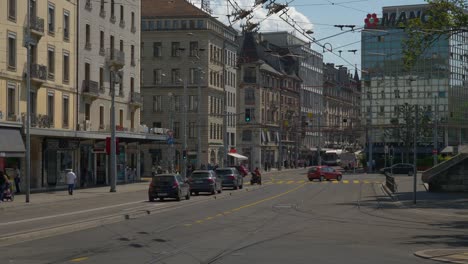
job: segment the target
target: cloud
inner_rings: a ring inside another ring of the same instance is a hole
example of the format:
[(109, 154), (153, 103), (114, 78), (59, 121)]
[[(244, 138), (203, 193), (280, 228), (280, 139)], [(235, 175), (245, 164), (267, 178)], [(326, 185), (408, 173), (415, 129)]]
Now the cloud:
[[(281, 31), (286, 31), (291, 32), (295, 30), (276, 14), (272, 15), (266, 19), (264, 18), (267, 16), (268, 10), (259, 6), (255, 8), (251, 22), (256, 23), (260, 22), (260, 32)], [(211, 0), (210, 5), (213, 11), (213, 16), (219, 17), (217, 18), (226, 24), (229, 24), (228, 16), (228, 9), (230, 14), (234, 11), (233, 7), (229, 4), (227, 0)], [(305, 30), (313, 30), (313, 25), (308, 18), (294, 7), (288, 7), (289, 20), (292, 24), (296, 24)], [(255, 0), (230, 0), (234, 3), (236, 1), (239, 7), (245, 10), (249, 10), (253, 7)], [(245, 24), (245, 20), (235, 22), (234, 27), (240, 29), (241, 25)], [(277, 0), (276, 3), (280, 4), (284, 4), (286, 0)], [(284, 14), (282, 18), (288, 18)], [(300, 37), (300, 31), (297, 35)]]

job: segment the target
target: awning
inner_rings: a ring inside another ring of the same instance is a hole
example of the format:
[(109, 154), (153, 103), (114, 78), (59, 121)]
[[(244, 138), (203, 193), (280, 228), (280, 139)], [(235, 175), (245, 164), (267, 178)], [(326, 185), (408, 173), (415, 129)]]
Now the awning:
[(453, 153), (454, 151), (453, 146), (448, 146), (444, 148), (441, 152), (442, 153)]
[(229, 155), (240, 160), (248, 160), (248, 157), (241, 155), (237, 153), (228, 153), (228, 155)]
[(0, 157), (24, 157), (25, 153), (25, 147), (19, 129), (12, 129), (0, 128)]

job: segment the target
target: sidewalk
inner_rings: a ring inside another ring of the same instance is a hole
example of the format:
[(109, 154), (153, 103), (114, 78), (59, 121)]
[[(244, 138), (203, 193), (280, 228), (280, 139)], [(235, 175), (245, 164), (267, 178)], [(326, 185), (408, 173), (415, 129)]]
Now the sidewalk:
[[(387, 192), (399, 206), (398, 207), (402, 209), (410, 209), (419, 214), (421, 218), (433, 219), (435, 223), (440, 220), (443, 226), (450, 228), (464, 228), (468, 219), (468, 193), (449, 193), (427, 192), (418, 172), (416, 194), (416, 204), (414, 204), (413, 182), (415, 178), (402, 175), (396, 175), (395, 180), (399, 190), (394, 194), (390, 194), (387, 188)], [(454, 246), (450, 248), (428, 249), (414, 252), (414, 255), (423, 258), (450, 263), (457, 263), (468, 264), (468, 248)]]

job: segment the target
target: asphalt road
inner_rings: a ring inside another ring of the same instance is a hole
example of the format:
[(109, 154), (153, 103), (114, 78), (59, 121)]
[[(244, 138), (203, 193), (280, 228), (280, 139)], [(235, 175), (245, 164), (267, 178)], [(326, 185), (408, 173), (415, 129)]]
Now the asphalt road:
[[(439, 216), (422, 215), (415, 211), (402, 210), (387, 198), (381, 190), (382, 175), (345, 175), (342, 182), (306, 182), (305, 170), (291, 172), (278, 173), (267, 179), (262, 187), (250, 187), (241, 191), (225, 192), (216, 198), (204, 196), (181, 202), (166, 201), (153, 203), (143, 202), (134, 206), (161, 206), (166, 209), (151, 214), (80, 231), (12, 245), (0, 247), (1, 263), (17, 264), (62, 263), (135, 263), (195, 263), (199, 264), (218, 263), (435, 263), (413, 256), (413, 252), (431, 247), (442, 247), (453, 246), (467, 238), (463, 228), (456, 227), (455, 223)], [(142, 200), (146, 198), (146, 193), (140, 193)]]

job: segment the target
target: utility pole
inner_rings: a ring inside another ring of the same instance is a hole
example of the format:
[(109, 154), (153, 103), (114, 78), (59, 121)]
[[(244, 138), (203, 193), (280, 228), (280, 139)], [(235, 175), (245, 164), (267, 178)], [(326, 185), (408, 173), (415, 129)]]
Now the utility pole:
[(437, 96), (434, 96), (434, 102), (433, 121), (434, 125), (433, 146), (433, 163), (435, 167), (438, 163), (438, 111)]
[[(174, 100), (172, 92), (168, 94), (170, 101), (170, 128), (172, 135), (173, 138), (174, 136), (174, 119), (173, 114), (175, 110), (174, 104)], [(173, 141), (170, 145), (170, 173), (173, 173), (174, 171), (175, 166), (174, 162), (175, 158), (174, 144)]]
[(183, 116), (183, 129), (184, 133), (183, 144), (183, 151), (186, 151), (187, 155), (187, 157), (183, 158), (183, 164), (182, 173), (185, 178), (187, 177), (187, 161), (188, 157), (187, 144), (187, 79), (185, 78), (183, 85), (184, 108), (183, 111), (184, 111)]
[(322, 110), (321, 112), (318, 116), (318, 126), (319, 132), (318, 139), (319, 137), (318, 144), (318, 149), (317, 147), (318, 155), (318, 166), (320, 166), (322, 165), (321, 152), (321, 120)]
[(373, 134), (372, 125), (372, 94), (369, 90), (370, 98), (370, 109), (368, 113), (368, 124), (369, 128), (368, 143), (369, 152), (368, 167), (368, 173), (372, 173), (373, 171), (373, 147), (372, 138)]
[(111, 91), (111, 130), (110, 153), (110, 175), (111, 185), (110, 192), (116, 192), (116, 183), (117, 179), (116, 166), (116, 136), (115, 105), (115, 87), (116, 79), (117, 75), (113, 68), (112, 70), (111, 68), (111, 85), (110, 83)]
[(415, 108), (415, 114), (414, 133), (414, 138), (413, 161), (414, 165), (413, 180), (413, 203), (416, 204), (417, 196), (417, 144), (418, 132), (419, 112), (419, 107), (416, 103)]
[(26, 125), (26, 193), (25, 202), (29, 204), (30, 198), (30, 193), (31, 155), (30, 133), (31, 117), (31, 76), (30, 78), (31, 70), (31, 34), (30, 30), (31, 24), (31, 18), (30, 7), (30, 1), (28, 0), (27, 3), (27, 21), (26, 40), (25, 42), (27, 50), (27, 59), (26, 80), (27, 86), (26, 90), (27, 96), (27, 102)]
[(201, 72), (202, 74), (201, 68), (198, 68), (198, 85), (197, 90), (198, 94), (197, 107), (197, 161), (196, 168), (199, 169), (201, 168), (201, 158), (202, 148), (201, 143), (202, 145), (201, 134), (201, 99), (202, 95), (201, 90)]

